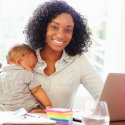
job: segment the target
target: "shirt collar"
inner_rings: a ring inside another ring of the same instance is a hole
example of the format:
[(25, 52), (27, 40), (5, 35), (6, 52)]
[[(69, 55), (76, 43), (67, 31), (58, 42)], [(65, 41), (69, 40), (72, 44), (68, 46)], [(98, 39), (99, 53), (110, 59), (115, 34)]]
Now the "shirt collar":
[(74, 59), (77, 57), (75, 56), (69, 56), (65, 51), (64, 49), (63, 52), (62, 56), (60, 60), (63, 60), (67, 62), (71, 62), (75, 60)]
[[(60, 60), (60, 61), (73, 62), (76, 57), (77, 56), (69, 56), (65, 51), (64, 49), (62, 55), (62, 56)], [(44, 62), (44, 59), (43, 61), (40, 55), (40, 52), (41, 48), (37, 50), (36, 51), (37, 56), (38, 60), (39, 64), (40, 63)]]
[(37, 58), (39, 63), (40, 63), (44, 62), (41, 57), (40, 55), (40, 51), (41, 49), (42, 48), (36, 50), (36, 52)]

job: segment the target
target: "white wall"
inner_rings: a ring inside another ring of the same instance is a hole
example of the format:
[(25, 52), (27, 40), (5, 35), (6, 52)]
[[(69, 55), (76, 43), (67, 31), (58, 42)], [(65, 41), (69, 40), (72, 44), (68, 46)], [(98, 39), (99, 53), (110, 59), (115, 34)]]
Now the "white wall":
[(105, 73), (112, 72), (125, 72), (125, 40), (125, 0), (109, 0), (108, 16), (108, 20), (107, 35), (107, 42), (106, 47), (105, 66), (104, 71), (105, 69)]

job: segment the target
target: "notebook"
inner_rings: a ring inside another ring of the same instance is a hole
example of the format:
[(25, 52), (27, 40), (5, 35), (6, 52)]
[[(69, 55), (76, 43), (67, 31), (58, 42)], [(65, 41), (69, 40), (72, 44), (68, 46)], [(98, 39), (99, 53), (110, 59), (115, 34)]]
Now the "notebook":
[(104, 87), (100, 96), (99, 100), (106, 101), (108, 106), (110, 117), (110, 121), (125, 121), (125, 73), (109, 73), (106, 80)]

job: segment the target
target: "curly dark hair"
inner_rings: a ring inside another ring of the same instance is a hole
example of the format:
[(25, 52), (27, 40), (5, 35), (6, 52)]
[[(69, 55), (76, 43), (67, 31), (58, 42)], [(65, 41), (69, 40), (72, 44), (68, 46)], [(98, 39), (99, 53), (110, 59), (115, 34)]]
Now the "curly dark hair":
[(77, 12), (69, 5), (64, 1), (62, 0), (54, 0), (46, 2), (45, 3), (38, 6), (34, 12), (32, 17), (30, 18), (28, 23), (26, 27), (25, 28), (24, 32), (26, 35), (26, 41), (31, 48), (35, 50), (42, 47), (43, 49), (45, 45), (46, 33), (46, 31), (48, 23), (49, 23), (60, 14), (62, 13), (66, 13), (70, 14), (73, 18), (74, 24), (73, 35), (71, 41), (67, 46), (65, 49), (66, 53), (71, 56), (75, 56), (77, 54), (82, 54), (82, 52), (87, 52), (88, 50), (88, 48), (91, 44), (92, 43), (90, 37), (91, 33), (89, 28), (87, 26), (87, 20)]

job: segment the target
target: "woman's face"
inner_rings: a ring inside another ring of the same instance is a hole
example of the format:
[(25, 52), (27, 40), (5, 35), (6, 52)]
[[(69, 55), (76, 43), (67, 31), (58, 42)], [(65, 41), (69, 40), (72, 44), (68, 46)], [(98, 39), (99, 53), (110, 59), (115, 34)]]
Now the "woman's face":
[(58, 52), (62, 52), (62, 51), (70, 42), (72, 38), (73, 30), (74, 26), (74, 22), (72, 16), (70, 14), (66, 13), (62, 13), (59, 15), (50, 22), (47, 27), (46, 40), (46, 44), (45, 48), (48, 49)]

